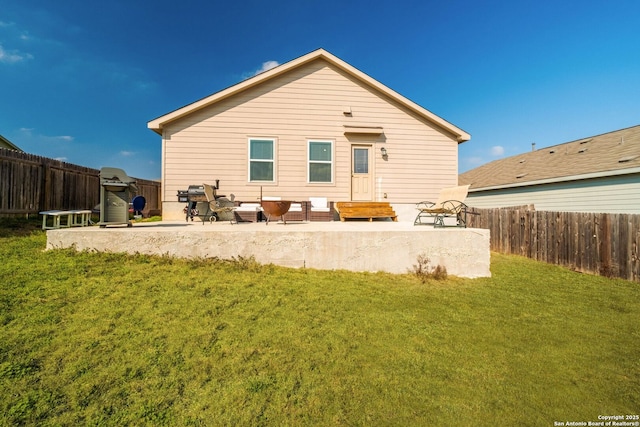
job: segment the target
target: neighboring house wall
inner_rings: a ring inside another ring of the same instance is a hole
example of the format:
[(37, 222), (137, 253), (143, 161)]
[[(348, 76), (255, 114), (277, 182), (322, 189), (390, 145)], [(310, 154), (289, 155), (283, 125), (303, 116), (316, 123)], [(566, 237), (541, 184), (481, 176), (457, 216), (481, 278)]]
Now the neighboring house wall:
[(517, 206), (533, 204), (536, 210), (563, 212), (623, 213), (632, 214), (640, 214), (640, 173), (609, 177), (605, 177), (511, 188), (477, 191), (470, 190), (467, 200), (469, 206), (480, 208), (493, 208)]
[[(238, 200), (255, 201), (262, 195), (280, 196), (284, 199), (305, 200), (312, 196), (327, 197), (332, 201), (351, 200), (351, 177), (352, 145), (371, 146), (370, 169), (374, 188), (372, 199), (399, 204), (413, 204), (421, 200), (436, 199), (440, 188), (457, 185), (458, 139), (384, 94), (378, 92), (343, 70), (324, 60), (316, 60), (164, 125), (162, 134), (163, 184), (163, 214), (168, 218), (184, 218), (181, 212), (184, 204), (177, 202), (176, 193), (192, 184), (211, 183), (220, 179), (220, 193), (229, 196), (232, 192)], [(249, 142), (250, 137), (275, 139), (275, 158), (276, 178), (274, 183), (248, 182)], [(310, 140), (332, 142), (333, 183), (308, 183), (308, 144)], [(364, 126), (364, 132), (375, 132), (375, 128), (382, 127), (382, 134), (345, 133), (345, 126)], [(380, 147), (386, 147), (389, 156), (382, 157)], [(350, 107), (351, 115), (343, 112)]]
[(24, 150), (22, 150), (10, 141), (2, 136), (1, 134), (0, 136), (0, 148), (5, 148), (11, 150), (22, 152)]

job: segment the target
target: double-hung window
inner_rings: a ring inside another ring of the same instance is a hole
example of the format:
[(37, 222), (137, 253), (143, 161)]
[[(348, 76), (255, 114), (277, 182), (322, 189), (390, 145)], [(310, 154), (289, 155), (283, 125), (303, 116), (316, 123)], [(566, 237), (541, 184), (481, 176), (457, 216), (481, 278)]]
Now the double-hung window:
[(251, 138), (249, 141), (249, 182), (275, 182), (275, 139), (267, 138)]
[(310, 140), (308, 143), (308, 183), (329, 183), (333, 182), (333, 141), (322, 141)]

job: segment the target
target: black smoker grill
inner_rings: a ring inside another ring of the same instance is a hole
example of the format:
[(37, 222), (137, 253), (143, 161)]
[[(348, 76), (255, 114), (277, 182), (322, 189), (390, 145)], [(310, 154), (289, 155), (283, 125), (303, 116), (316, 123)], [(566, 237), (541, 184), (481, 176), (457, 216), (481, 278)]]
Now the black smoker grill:
[(215, 180), (215, 185), (211, 185), (213, 188), (213, 194), (215, 202), (215, 206), (211, 206), (207, 199), (203, 185), (189, 185), (187, 190), (179, 190), (177, 194), (179, 202), (186, 202), (187, 204), (184, 209), (186, 221), (193, 220), (194, 217), (201, 218), (204, 223), (207, 219), (210, 221), (217, 221), (219, 218), (218, 210), (223, 210), (217, 208), (232, 206), (234, 205), (226, 199), (224, 195), (218, 195), (217, 191), (219, 187), (219, 180)]

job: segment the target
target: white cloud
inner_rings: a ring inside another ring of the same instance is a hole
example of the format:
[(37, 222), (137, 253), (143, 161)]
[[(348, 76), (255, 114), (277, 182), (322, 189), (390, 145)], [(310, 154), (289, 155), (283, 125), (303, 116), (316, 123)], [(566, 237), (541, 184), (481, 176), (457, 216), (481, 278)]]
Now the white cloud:
[(5, 50), (1, 44), (0, 47), (0, 63), (8, 63), (10, 64), (24, 61), (33, 58), (33, 55), (26, 53), (22, 53), (16, 50), (10, 51)]
[(75, 138), (73, 136), (67, 135), (51, 136), (35, 133), (33, 128), (19, 128), (22, 138), (29, 141), (50, 144), (54, 142), (73, 142)]
[(120, 155), (124, 157), (129, 157), (135, 155), (135, 152), (131, 151), (127, 151), (123, 150), (124, 151), (120, 151)]
[(473, 156), (464, 159), (464, 162), (468, 165), (472, 167), (478, 166), (486, 162), (485, 161), (482, 157)]
[[(12, 22), (0, 21), (0, 28), (2, 32), (0, 36), (4, 43), (17, 43), (19, 44), (30, 41), (30, 38), (26, 32), (21, 32), (19, 28)], [(10, 49), (0, 44), (0, 63), (12, 64), (22, 62), (33, 58), (32, 54), (21, 51), (17, 49)]]
[(274, 68), (280, 65), (277, 61), (273, 61), (272, 60), (264, 62), (260, 68), (254, 71), (243, 73), (242, 78), (245, 79), (255, 76), (269, 70)]
[(504, 151), (504, 147), (500, 146), (493, 146), (491, 149), (491, 155), (494, 156), (500, 156), (504, 155), (505, 149)]
[(256, 71), (255, 75), (256, 75), (274, 68), (280, 65), (277, 61), (268, 61), (263, 63), (261, 68)]

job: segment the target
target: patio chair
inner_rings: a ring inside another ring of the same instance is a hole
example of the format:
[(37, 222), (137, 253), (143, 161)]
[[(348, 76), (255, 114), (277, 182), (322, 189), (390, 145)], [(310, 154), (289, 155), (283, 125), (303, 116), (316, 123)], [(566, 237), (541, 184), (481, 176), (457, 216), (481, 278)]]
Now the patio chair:
[(454, 226), (466, 228), (466, 218), (468, 207), (464, 202), (468, 193), (469, 185), (465, 185), (442, 189), (436, 202), (425, 201), (417, 203), (416, 207), (419, 211), (414, 221), (414, 225), (427, 225), (431, 224), (435, 227), (443, 227), (448, 226), (446, 218), (455, 218), (455, 222)]
[(291, 204), (288, 212), (287, 213), (287, 221), (298, 221), (298, 222), (307, 220), (306, 208), (306, 204), (299, 202), (293, 202)]
[(326, 197), (309, 197), (310, 204), (309, 215), (309, 221), (333, 221), (333, 215), (332, 208), (330, 203)]
[[(233, 203), (227, 199), (223, 199), (230, 205), (224, 205), (221, 201), (222, 199), (216, 199), (215, 190), (213, 186), (207, 184), (203, 184), (204, 191), (207, 201), (207, 211), (202, 217), (203, 225), (207, 218), (211, 222), (217, 221), (219, 218), (219, 214), (225, 212), (230, 212), (234, 210)], [(235, 196), (231, 197), (235, 199)]]

